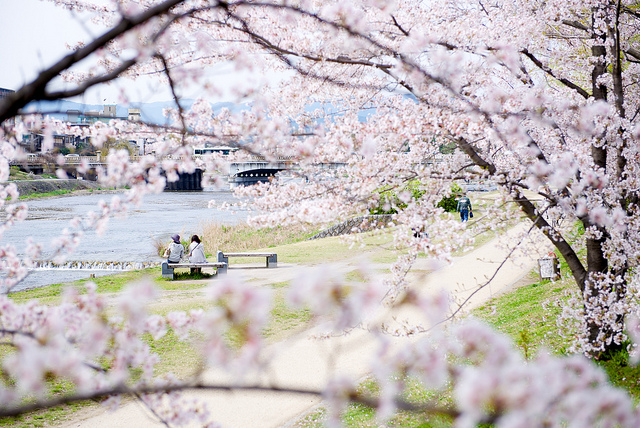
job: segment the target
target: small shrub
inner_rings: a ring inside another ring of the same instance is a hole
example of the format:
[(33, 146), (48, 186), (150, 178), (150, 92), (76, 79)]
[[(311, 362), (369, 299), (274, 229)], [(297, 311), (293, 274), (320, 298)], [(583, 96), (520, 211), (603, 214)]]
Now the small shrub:
[[(369, 210), (370, 215), (394, 214), (403, 209), (407, 207), (407, 204), (401, 201), (394, 190), (385, 190), (380, 193), (380, 200), (377, 206)], [(406, 185), (401, 191), (406, 191), (410, 192), (413, 200), (419, 200), (425, 193), (419, 180), (413, 180)]]
[(436, 205), (442, 208), (448, 212), (456, 212), (457, 208), (457, 200), (463, 193), (462, 189), (457, 183), (453, 183), (450, 190), (450, 195), (443, 197), (441, 201)]

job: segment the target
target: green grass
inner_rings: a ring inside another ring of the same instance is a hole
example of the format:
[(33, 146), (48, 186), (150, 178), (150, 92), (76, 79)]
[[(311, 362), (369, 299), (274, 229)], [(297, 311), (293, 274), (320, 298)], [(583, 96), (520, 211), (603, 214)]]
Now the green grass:
[[(416, 428), (443, 428), (452, 426), (452, 421), (445, 416), (399, 411), (383, 425), (376, 418), (375, 411), (366, 405), (358, 404), (350, 404), (341, 416), (342, 425), (351, 428), (377, 428), (382, 426), (389, 427)], [(403, 396), (405, 400), (415, 403), (433, 402), (444, 406), (451, 398), (445, 393), (438, 394), (425, 391), (420, 382), (411, 378), (405, 378), (406, 387)], [(318, 428), (323, 427), (327, 417), (326, 409), (319, 407), (294, 423), (292, 428)], [(371, 378), (366, 378), (357, 388), (357, 393), (364, 397), (374, 397), (379, 395), (380, 391), (378, 383)]]
[(35, 178), (35, 176), (34, 175), (20, 170), (19, 167), (13, 166), (11, 167), (10, 168), (10, 173), (9, 180), (31, 180)]
[[(499, 295), (472, 312), (472, 316), (477, 317), (511, 338), (515, 345), (526, 358), (533, 358), (540, 350), (550, 351), (558, 355), (565, 355), (568, 345), (557, 332), (556, 318), (561, 309), (548, 303), (566, 298), (566, 290), (576, 286), (570, 276), (556, 281), (540, 280), (535, 272), (531, 273), (520, 281), (520, 286), (509, 292)], [(608, 361), (595, 361), (608, 374), (611, 384), (627, 391), (636, 403), (640, 402), (640, 366), (634, 367), (627, 364), (627, 351), (618, 351)], [(445, 417), (399, 412), (384, 426), (399, 427), (452, 427), (452, 422)], [(373, 412), (369, 407), (354, 404), (349, 406), (342, 416), (342, 423), (348, 427), (379, 427)], [(450, 403), (450, 397), (447, 391), (436, 394), (423, 388), (420, 382), (413, 379), (405, 379), (408, 386), (403, 397), (415, 402), (430, 402), (434, 400), (443, 405)], [(321, 427), (327, 411), (321, 407), (296, 422), (295, 428), (312, 428)], [(369, 379), (360, 384), (359, 391), (365, 395), (374, 396), (378, 393), (378, 385)], [(566, 264), (562, 271), (567, 272)]]
[(0, 426), (9, 426), (17, 428), (33, 428), (46, 427), (58, 425), (62, 422), (67, 421), (69, 414), (90, 406), (92, 403), (73, 403), (65, 406), (59, 406), (25, 415), (19, 416), (15, 418), (0, 418)]
[[(391, 248), (392, 236), (392, 231), (387, 231), (379, 235), (368, 233), (363, 234), (362, 241), (352, 245), (341, 237), (330, 237), (321, 239), (309, 240), (288, 244), (281, 245), (275, 249), (270, 249), (278, 254), (278, 262), (313, 265), (340, 261), (357, 256), (365, 256), (374, 262), (391, 262), (396, 260), (397, 252)], [(267, 247), (255, 251), (268, 251)], [(255, 260), (244, 259), (245, 262), (250, 262)]]
[(210, 279), (214, 277), (214, 274), (202, 272), (199, 273), (197, 272), (192, 273), (188, 272), (174, 272), (174, 280), (197, 280)]
[[(167, 334), (158, 340), (154, 340), (147, 334), (147, 342), (150, 346), (152, 351), (160, 357), (160, 361), (156, 366), (156, 373), (161, 374), (172, 373), (179, 378), (186, 378), (195, 374), (203, 366), (198, 351), (189, 340), (180, 340), (170, 329)], [(173, 310), (182, 310), (177, 308)]]
[[(511, 337), (524, 354), (530, 358), (543, 346), (557, 353), (564, 353), (566, 346), (557, 334), (553, 315), (543, 309), (545, 301), (561, 298), (564, 289), (572, 285), (570, 280), (554, 282), (539, 281), (532, 275), (527, 283), (512, 292), (500, 295), (476, 310), (473, 315), (483, 319)], [(352, 257), (364, 255), (373, 262), (393, 262), (399, 252), (393, 249), (392, 229), (381, 232), (363, 234), (353, 248), (340, 237), (285, 243), (276, 247), (251, 248), (255, 251), (268, 250), (278, 253), (278, 262), (311, 265), (345, 260)], [(183, 281), (172, 281), (160, 278), (160, 268), (151, 268), (143, 271), (131, 272), (95, 279), (99, 293), (118, 293), (129, 283), (149, 274), (161, 289), (168, 291), (179, 291), (190, 292), (192, 299), (177, 300), (150, 308), (154, 313), (165, 314), (174, 310), (188, 310), (207, 306), (198, 297), (198, 290), (204, 288), (205, 284), (188, 281), (194, 278), (187, 273)], [(270, 342), (279, 341), (305, 328), (311, 321), (310, 311), (290, 308), (285, 303), (284, 296), (288, 288), (288, 283), (280, 282), (269, 285), (275, 295), (271, 318), (262, 335)], [(180, 376), (186, 376), (196, 371), (201, 363), (196, 352), (188, 342), (181, 342), (171, 333), (157, 341), (148, 340), (155, 352), (160, 355), (162, 362), (158, 368), (159, 372), (171, 371)], [(610, 374), (613, 383), (625, 388), (638, 398), (638, 392), (631, 391), (637, 384), (638, 374), (636, 368), (630, 368), (620, 361), (602, 365)], [(389, 426), (416, 427), (434, 427), (451, 426), (451, 422), (441, 416), (427, 419), (422, 415), (400, 413), (389, 422)], [(62, 290), (69, 285), (60, 284), (50, 287), (12, 294), (12, 298), (21, 301), (37, 298), (46, 303), (54, 303), (59, 301)], [(377, 426), (371, 410), (363, 406), (351, 406), (345, 414), (345, 424), (355, 427)], [(407, 398), (418, 400), (437, 399), (446, 404), (448, 398), (447, 393), (437, 396), (423, 390), (419, 382), (408, 379), (409, 385)], [(306, 417), (296, 427), (317, 427), (324, 416), (324, 410), (320, 409)], [(45, 411), (23, 418), (35, 424), (42, 413), (44, 418), (59, 418), (64, 416), (52, 416), (54, 412)], [(372, 381), (366, 381), (361, 385), (362, 391), (375, 394), (378, 388)], [(228, 343), (238, 347), (242, 338), (230, 333), (227, 337)], [(346, 278), (352, 281), (361, 281), (362, 277), (353, 270)], [(492, 235), (488, 233), (476, 239), (476, 246), (490, 239)], [(242, 239), (245, 232), (240, 232), (235, 239)], [(76, 407), (69, 407), (66, 413), (72, 413)], [(245, 260), (256, 263), (255, 257)], [(87, 281), (79, 281), (73, 284), (80, 285)], [(239, 263), (243, 259), (233, 259)]]
[(286, 304), (285, 295), (288, 286), (287, 282), (270, 285), (274, 292), (273, 305), (269, 322), (263, 331), (263, 335), (271, 343), (283, 340), (287, 337), (297, 332), (304, 330), (309, 324), (311, 320), (311, 312), (307, 309), (293, 309)]
[(52, 192), (36, 193), (32, 193), (28, 195), (22, 195), (17, 198), (19, 199), (30, 199), (46, 197), (55, 196), (59, 196), (67, 194), (72, 193), (72, 190), (59, 189), (61, 190), (50, 191)]
[(63, 283), (55, 284), (45, 287), (12, 293), (10, 296), (15, 301), (20, 303), (35, 299), (37, 299), (44, 304), (54, 304), (59, 301), (65, 288), (72, 286), (83, 287), (87, 282), (92, 281), (97, 285), (96, 289), (98, 293), (116, 293), (122, 291), (129, 283), (143, 279), (145, 277), (152, 277), (158, 286), (163, 289), (164, 282), (161, 280), (159, 267), (154, 267), (141, 270), (125, 272), (118, 274), (80, 280), (69, 283)]
[(472, 312), (477, 317), (489, 324), (497, 330), (510, 336), (526, 357), (531, 358), (542, 348), (558, 354), (566, 354), (567, 345), (557, 333), (558, 329), (555, 319), (559, 313), (560, 309), (548, 303), (564, 298), (565, 290), (574, 284), (568, 279), (554, 282), (547, 280), (539, 280), (534, 273), (530, 273), (525, 280), (528, 284), (522, 286), (513, 291), (493, 299)]
[[(91, 279), (97, 284), (97, 293), (114, 294), (123, 290), (128, 283), (150, 276), (161, 289), (173, 293), (178, 292), (149, 307), (149, 312), (165, 315), (172, 311), (188, 311), (199, 308), (206, 309), (212, 304), (204, 299), (198, 291), (204, 289), (208, 284), (201, 282), (189, 282), (189, 280), (206, 279), (203, 275), (182, 274), (184, 281), (173, 281), (160, 278), (160, 268), (149, 268), (141, 271), (135, 271)], [(159, 375), (171, 372), (175, 375), (183, 378), (194, 374), (203, 366), (197, 349), (190, 340), (181, 341), (170, 330), (165, 336), (155, 342), (148, 334), (146, 339), (152, 349), (160, 358), (160, 362), (156, 367), (156, 371)], [(304, 329), (311, 320), (310, 312), (305, 309), (293, 309), (287, 305), (284, 297), (288, 289), (288, 282), (280, 282), (270, 285), (274, 293), (274, 303), (269, 321), (262, 335), (271, 343), (281, 340)], [(92, 405), (91, 401), (36, 412), (16, 418), (8, 418), (0, 419), (0, 426), (17, 426), (32, 427), (49, 426), (68, 419), (76, 410)], [(83, 286), (88, 280), (82, 280), (67, 284), (57, 284), (50, 286), (11, 294), (11, 298), (20, 303), (36, 299), (44, 304), (55, 304), (60, 302), (64, 289), (70, 286)], [(71, 385), (63, 380), (53, 380), (50, 385), (52, 394), (67, 394), (72, 393)], [(225, 339), (232, 348), (241, 345), (241, 338), (233, 331), (229, 331)], [(11, 348), (2, 347), (0, 354), (5, 355)]]

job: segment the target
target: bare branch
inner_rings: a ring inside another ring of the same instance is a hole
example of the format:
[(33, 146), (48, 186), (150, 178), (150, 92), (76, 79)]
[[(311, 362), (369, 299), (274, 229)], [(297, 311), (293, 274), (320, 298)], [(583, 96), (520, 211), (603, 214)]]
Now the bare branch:
[(574, 90), (579, 94), (587, 100), (591, 95), (586, 91), (577, 85), (565, 78), (560, 78), (556, 76), (550, 68), (546, 66), (531, 53), (525, 48), (520, 52), (532, 61), (538, 68), (564, 85)]
[(488, 162), (480, 156), (478, 148), (473, 147), (471, 143), (461, 137), (454, 140), (457, 146), (466, 154), (470, 157), (474, 164), (482, 168), (487, 170), (491, 175), (495, 175), (497, 171), (496, 167), (491, 163)]
[(161, 54), (154, 55), (160, 60), (163, 65), (164, 72), (167, 77), (174, 101), (178, 109), (179, 114), (182, 127), (181, 131), (182, 137), (182, 141), (184, 144), (184, 139), (187, 132), (187, 127), (184, 115), (184, 110), (180, 102), (180, 98), (176, 91), (176, 86), (174, 81), (169, 70), (167, 62), (165, 57)]
[(136, 60), (132, 59), (124, 62), (117, 68), (106, 74), (85, 81), (80, 85), (74, 89), (48, 93), (46, 93), (39, 99), (44, 100), (56, 100), (73, 97), (85, 93), (90, 88), (99, 84), (108, 82), (117, 78), (121, 74), (136, 64)]
[[(102, 48), (118, 37), (155, 17), (165, 14), (172, 8), (185, 0), (167, 0), (162, 3), (148, 9), (134, 17), (125, 17), (114, 27), (85, 46), (66, 56), (49, 68), (41, 72), (35, 80), (19, 89), (0, 102), (0, 123), (14, 116), (31, 101), (48, 99), (54, 99), (52, 94), (47, 94), (47, 85), (62, 72), (68, 69)], [(75, 91), (63, 91), (55, 94), (66, 96), (70, 93), (79, 94)], [(105, 81), (97, 77), (96, 84)], [(125, 67), (121, 72), (129, 68)]]
[(393, 15), (391, 15), (391, 17), (395, 26), (406, 36), (409, 36), (409, 32), (404, 29), (398, 22), (395, 16)]
[(590, 28), (587, 26), (577, 21), (573, 20), (563, 20), (562, 22), (563, 24), (580, 30), (589, 32)]
[(630, 48), (624, 51), (627, 55), (632, 56), (635, 60), (639, 60), (636, 62), (640, 62), (640, 51), (634, 48)]

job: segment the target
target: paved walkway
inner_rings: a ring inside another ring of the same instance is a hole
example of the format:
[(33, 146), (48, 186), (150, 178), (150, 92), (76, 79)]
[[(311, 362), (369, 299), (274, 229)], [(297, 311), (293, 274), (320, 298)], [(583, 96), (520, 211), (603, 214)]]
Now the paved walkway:
[[(346, 336), (320, 340), (309, 339), (308, 334), (272, 346), (266, 351), (277, 355), (270, 360), (269, 371), (253, 378), (254, 382), (282, 387), (321, 388), (329, 378), (339, 373), (358, 380), (366, 375), (368, 359), (372, 355), (376, 345), (369, 332), (358, 330)], [(509, 252), (501, 243), (503, 239), (496, 239), (455, 260), (453, 264), (428, 275), (416, 276), (411, 279), (413, 285), (423, 293), (432, 293), (444, 288), (454, 295), (457, 301), (466, 300), (477, 287), (492, 278), (490, 285), (473, 295), (468, 302), (469, 307), (475, 306), (510, 287), (534, 267), (537, 259), (548, 253), (549, 249), (544, 247), (539, 253), (530, 252), (515, 263), (508, 261), (495, 273)], [(284, 395), (279, 393), (237, 392), (196, 392), (191, 393), (207, 401), (209, 409), (217, 422), (228, 428), (250, 427), (261, 428), (282, 427), (304, 414), (321, 402), (317, 397)], [(75, 421), (65, 426), (98, 428), (151, 427), (160, 426), (138, 402), (129, 402), (113, 413), (100, 409), (99, 413), (80, 421)], [(242, 270), (243, 274), (250, 276), (259, 283), (273, 275), (277, 276), (276, 282), (293, 278), (301, 268), (280, 263), (278, 269)], [(205, 374), (208, 381), (225, 382), (225, 374), (212, 371)], [(526, 230), (526, 225), (522, 224), (509, 231), (509, 237)], [(419, 259), (418, 270), (426, 268), (426, 261)], [(409, 319), (420, 314), (404, 313)]]

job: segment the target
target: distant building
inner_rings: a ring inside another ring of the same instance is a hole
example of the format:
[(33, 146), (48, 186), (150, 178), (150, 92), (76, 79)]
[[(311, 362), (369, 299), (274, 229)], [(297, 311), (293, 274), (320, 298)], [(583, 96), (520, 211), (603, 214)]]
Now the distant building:
[[(97, 122), (108, 122), (115, 119), (123, 120), (136, 121), (141, 121), (141, 109), (128, 109), (128, 115), (124, 117), (118, 117), (116, 113), (116, 105), (104, 105), (102, 111), (96, 110), (91, 110), (83, 112), (79, 110), (67, 110), (66, 115), (66, 120), (70, 126), (86, 127)], [(72, 149), (77, 148), (81, 145), (87, 147), (90, 143), (90, 137), (83, 138), (73, 135), (57, 134), (53, 136), (54, 143), (52, 147), (59, 149), (63, 148)], [(18, 142), (25, 152), (38, 153), (42, 152), (43, 140), (44, 136), (40, 133), (32, 133), (24, 136), (22, 141)], [(146, 140), (130, 140), (129, 143), (135, 146), (139, 154), (144, 154)], [(12, 92), (8, 90), (3, 91)]]
[(80, 110), (67, 110), (67, 121), (71, 124), (91, 124), (99, 121), (104, 122), (108, 122), (113, 119), (127, 120), (132, 121), (141, 121), (141, 109), (128, 109), (128, 115), (125, 117), (118, 117), (116, 111), (116, 105), (104, 105), (102, 111), (94, 110), (89, 110), (85, 112), (81, 112)]
[(116, 105), (106, 105), (104, 106), (103, 107), (103, 116), (111, 117), (115, 118), (116, 116)]
[[(58, 149), (65, 148), (71, 149), (72, 148), (76, 148), (81, 144), (87, 145), (89, 141), (89, 137), (83, 138), (75, 135), (57, 134), (53, 134), (53, 147)], [(40, 133), (31, 133), (27, 135), (24, 135), (22, 140), (19, 144), (25, 152), (32, 153), (42, 153), (42, 148), (44, 136)]]
[(141, 120), (141, 110), (139, 109), (128, 109), (128, 120), (136, 122)]

